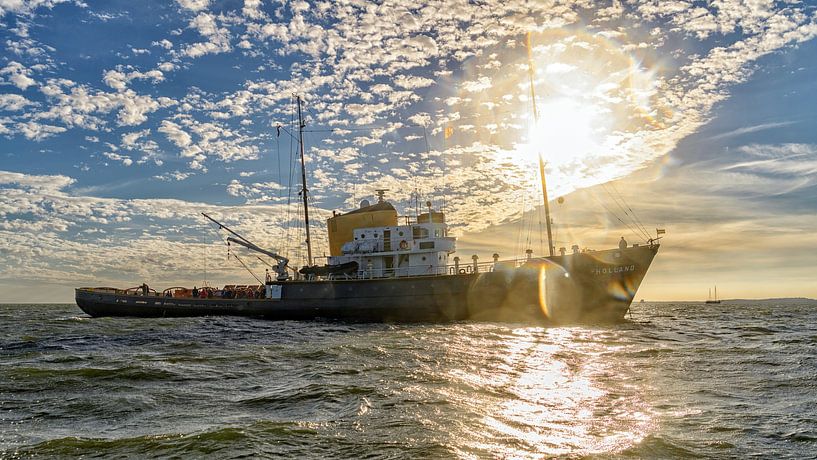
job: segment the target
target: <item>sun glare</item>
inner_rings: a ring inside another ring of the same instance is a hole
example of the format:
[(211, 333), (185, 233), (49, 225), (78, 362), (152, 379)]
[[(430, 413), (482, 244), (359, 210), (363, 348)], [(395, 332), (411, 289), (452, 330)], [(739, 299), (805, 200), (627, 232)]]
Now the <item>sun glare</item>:
[(539, 109), (539, 118), (537, 122), (531, 123), (528, 134), (527, 153), (531, 161), (537, 161), (540, 154), (552, 168), (559, 168), (574, 163), (580, 163), (594, 155), (600, 147), (598, 138), (599, 118), (599, 109), (566, 99), (558, 99), (541, 105)]

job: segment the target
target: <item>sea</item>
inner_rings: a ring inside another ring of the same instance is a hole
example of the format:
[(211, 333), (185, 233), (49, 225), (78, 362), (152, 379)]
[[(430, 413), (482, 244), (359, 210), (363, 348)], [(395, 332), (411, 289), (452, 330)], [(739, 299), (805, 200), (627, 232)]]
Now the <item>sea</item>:
[(624, 323), (602, 326), (547, 327), (510, 323), (394, 324), (354, 324), (331, 322), (274, 322), (255, 319), (220, 317), (161, 319), (89, 318), (74, 305), (0, 305), (0, 458), (82, 457), (87, 458), (447, 458), (817, 458), (817, 303), (805, 300), (771, 301), (728, 301), (710, 306), (702, 303), (636, 303)]

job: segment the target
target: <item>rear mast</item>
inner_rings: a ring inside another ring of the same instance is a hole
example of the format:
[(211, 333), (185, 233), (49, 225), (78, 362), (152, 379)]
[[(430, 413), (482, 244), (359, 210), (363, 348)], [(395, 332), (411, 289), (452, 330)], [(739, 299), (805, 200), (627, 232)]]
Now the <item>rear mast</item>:
[(311, 243), (309, 222), (308, 201), (307, 193), (308, 193), (306, 178), (306, 174), (304, 154), (303, 130), (305, 126), (305, 122), (303, 121), (301, 109), (301, 98), (299, 94), (297, 97), (297, 103), (299, 123), (299, 133), (300, 155), (302, 170), (302, 188), (301, 192), (303, 200), (306, 241), (307, 246), (308, 266), (313, 266)]
[[(550, 257), (554, 256), (554, 247), (552, 237), (551, 221), (545, 171), (545, 163), (542, 154), (537, 152), (540, 173), (540, 177), (543, 195), (543, 199), (546, 218), (546, 225), (549, 253)], [(530, 83), (530, 90), (534, 119), (534, 129), (537, 129), (539, 117), (536, 106), (536, 101), (534, 87), (534, 69), (532, 55), (530, 32), (528, 32), (526, 38), (527, 42), (528, 64)]]

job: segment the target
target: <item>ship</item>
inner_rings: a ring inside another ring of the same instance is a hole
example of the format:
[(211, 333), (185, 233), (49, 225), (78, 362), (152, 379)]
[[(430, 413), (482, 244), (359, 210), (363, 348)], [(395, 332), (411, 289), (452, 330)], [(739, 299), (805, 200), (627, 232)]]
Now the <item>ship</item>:
[(719, 304), (722, 302), (718, 298), (717, 290), (717, 286), (715, 286), (715, 294), (713, 299), (712, 294), (712, 289), (710, 288), (708, 296), (706, 302), (705, 300), (705, 304)]
[(144, 284), (133, 288), (85, 287), (75, 289), (76, 304), (89, 316), (168, 317), (227, 315), (256, 317), (274, 320), (307, 320), (320, 319), (375, 322), (431, 322), (473, 320), (528, 321), (563, 324), (581, 322), (609, 322), (623, 319), (660, 246), (658, 237), (643, 244), (627, 244), (623, 239), (616, 248), (601, 250), (580, 249), (575, 244), (569, 253), (563, 246), (557, 254), (553, 243), (546, 185), (544, 181), (544, 164), (540, 162), (546, 217), (549, 254), (535, 257), (529, 248), (522, 258), (500, 260), (495, 252), (491, 260), (480, 262), (476, 255), (463, 259), (456, 255), (456, 236), (451, 236), (444, 212), (427, 202), (427, 209), (412, 216), (400, 216), (396, 208), (385, 197), (386, 190), (379, 190), (375, 204), (363, 200), (357, 209), (333, 215), (326, 222), (330, 254), (323, 265), (313, 264), (303, 146), (301, 142), (302, 189), (308, 263), (297, 270), (286, 257), (261, 247), (209, 215), (203, 215), (228, 235), (225, 241), (274, 260), (262, 284), (196, 288), (174, 287), (157, 291)]
[[(578, 245), (557, 250), (553, 242), (544, 158), (538, 155), (548, 246), (548, 253), (536, 256), (528, 248), (522, 258), (503, 259), (495, 252), (489, 261), (480, 261), (477, 255), (461, 259), (456, 253), (457, 238), (450, 234), (444, 209), (436, 209), (427, 201), (424, 211), (402, 216), (385, 195), (386, 190), (378, 190), (375, 204), (363, 199), (358, 208), (334, 215), (325, 222), (330, 253), (323, 265), (315, 263), (312, 254), (303, 134), (305, 125), (301, 112), (302, 98), (297, 96), (299, 154), (301, 166), (301, 190), (307, 258), (304, 266), (297, 268), (284, 256), (262, 247), (205, 213), (205, 217), (228, 235), (226, 242), (274, 260), (265, 276), (258, 284), (195, 288), (175, 287), (157, 291), (144, 284), (133, 288), (87, 287), (75, 289), (76, 304), (89, 316), (170, 317), (225, 315), (254, 317), (276, 320), (332, 320), (378, 322), (441, 322), (471, 320), (533, 322), (555, 324), (622, 321), (660, 246), (661, 231), (641, 244), (629, 244), (622, 238), (617, 247), (603, 250), (580, 249)], [(531, 71), (531, 93), (535, 120), (537, 116)]]
[(594, 251), (588, 249), (535, 258), (529, 249), (525, 258), (501, 261), (496, 253), (489, 262), (480, 262), (476, 256), (462, 261), (456, 254), (456, 238), (449, 235), (444, 213), (430, 209), (399, 225), (397, 209), (381, 196), (379, 202), (330, 218), (327, 224), (331, 255), (327, 264), (307, 266), (294, 271), (286, 258), (257, 246), (229, 228), (219, 224), (232, 235), (227, 241), (279, 260), (264, 284), (226, 286), (220, 289), (203, 287), (195, 292), (182, 286), (158, 292), (145, 285), (123, 290), (112, 288), (80, 288), (76, 290), (76, 302), (83, 311), (92, 316), (168, 317), (222, 315), (250, 316), (275, 320), (305, 320), (320, 319), (373, 322), (439, 322), (471, 320), (538, 322), (562, 324), (584, 322), (613, 322), (623, 319), (659, 247), (657, 243)]

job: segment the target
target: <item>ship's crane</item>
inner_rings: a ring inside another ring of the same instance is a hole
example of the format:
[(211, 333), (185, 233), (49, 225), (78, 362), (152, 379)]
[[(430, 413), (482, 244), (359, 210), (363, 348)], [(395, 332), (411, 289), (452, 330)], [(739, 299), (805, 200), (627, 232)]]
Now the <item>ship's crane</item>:
[(291, 278), (286, 269), (295, 270), (288, 266), (289, 260), (285, 257), (271, 251), (266, 250), (256, 245), (223, 224), (217, 221), (205, 213), (201, 214), (214, 223), (219, 226), (219, 229), (223, 229), (233, 235), (225, 240), (229, 243), (232, 242), (251, 250), (268, 256), (279, 262), (273, 269), (277, 275), (276, 279), (279, 281), (285, 281)]

